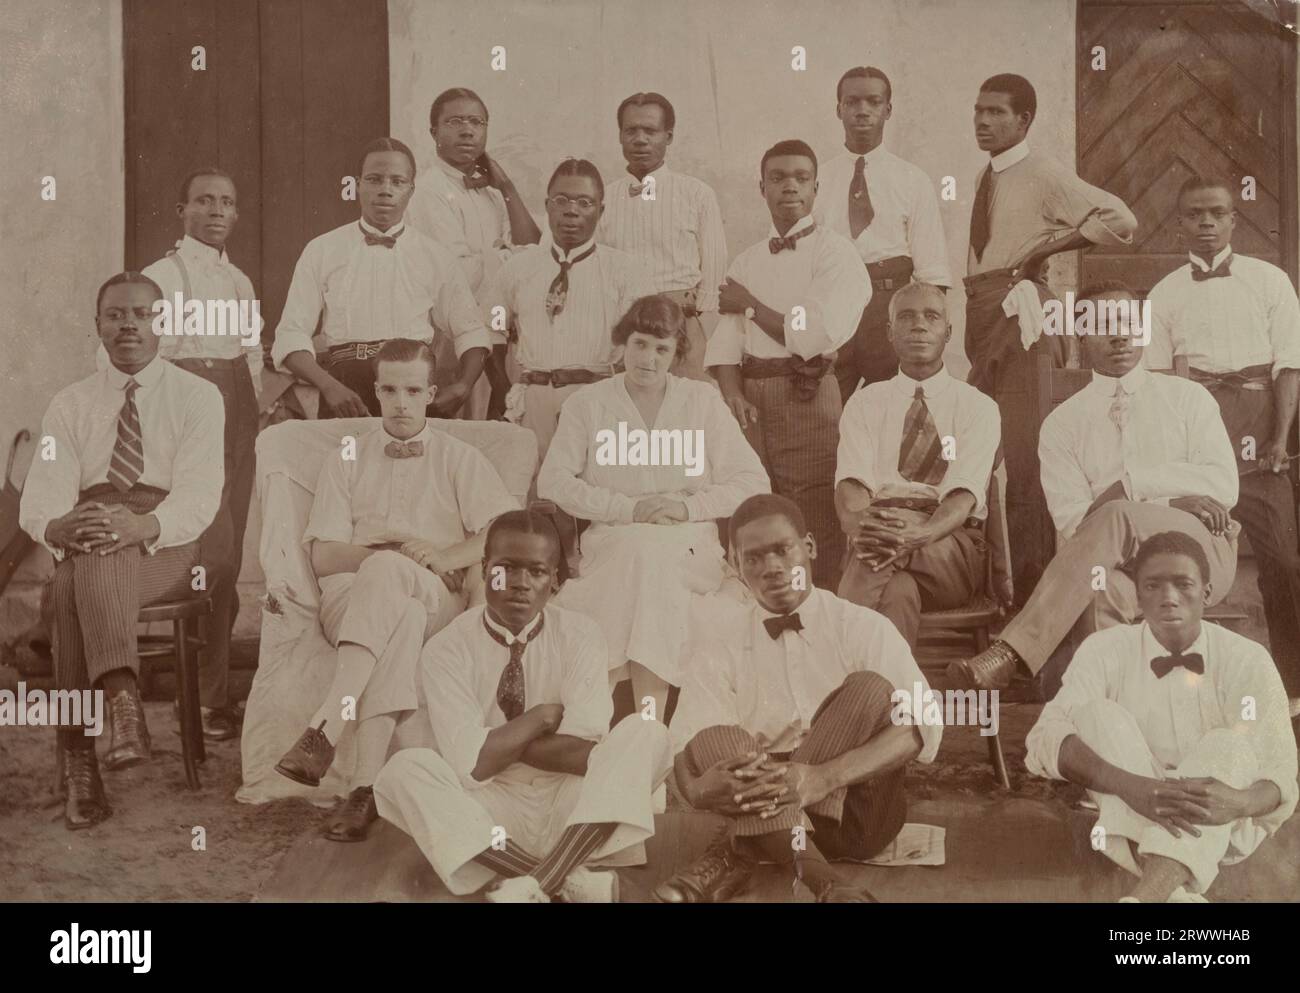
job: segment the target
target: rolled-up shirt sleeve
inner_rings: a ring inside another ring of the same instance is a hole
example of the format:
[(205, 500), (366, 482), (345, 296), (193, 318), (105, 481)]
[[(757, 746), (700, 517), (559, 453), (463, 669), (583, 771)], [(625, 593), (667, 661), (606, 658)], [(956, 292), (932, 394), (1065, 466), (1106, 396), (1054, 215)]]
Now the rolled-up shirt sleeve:
[(575, 636), (567, 647), (564, 663), (565, 668), (561, 694), (564, 713), (557, 733), (599, 742), (607, 735), (613, 713), (612, 698), (609, 690), (608, 667), (608, 652), (604, 638), (598, 626), (587, 618), (580, 616), (580, 623), (574, 625)]
[(296, 264), (271, 351), (272, 361), (275, 369), (284, 371), (284, 360), (292, 353), (303, 350), (314, 356), (313, 338), (325, 306), (323, 286), (320, 270), (321, 260), (319, 242), (313, 241), (306, 246)]
[(480, 287), (478, 297), (481, 316), (488, 333), (490, 345), (505, 345), (508, 339), (509, 330), (518, 315), (513, 300), (516, 267), (507, 262), (486, 278)]
[(1132, 499), (1147, 501), (1165, 500), (1189, 496), (1209, 496), (1230, 510), (1235, 506), (1239, 493), (1239, 479), (1234, 451), (1221, 417), (1218, 405), (1209, 392), (1197, 384), (1189, 383), (1194, 389), (1183, 411), (1188, 439), (1192, 447), (1191, 459), (1150, 465), (1125, 465)]
[(744, 355), (744, 316), (739, 314), (724, 314), (720, 318), (706, 345), (704, 363), (705, 367), (740, 365)]
[(941, 219), (937, 195), (927, 176), (922, 173), (913, 176), (911, 203), (912, 211), (908, 221), (908, 242), (916, 280), (939, 286), (951, 287), (953, 283), (947, 257), (946, 241)]
[(462, 267), (448, 251), (437, 245), (431, 245), (440, 285), (430, 315), (435, 326), (451, 334), (454, 351), (458, 360), (472, 348), (492, 349), (492, 341)]
[(1265, 301), (1268, 323), (1268, 331), (1273, 353), (1272, 373), (1275, 380), (1284, 369), (1300, 369), (1300, 303), (1293, 288), (1283, 272), (1274, 269), (1271, 274), (1269, 299)]
[(1082, 643), (1066, 671), (1061, 689), (1044, 708), (1026, 739), (1026, 766), (1032, 774), (1049, 779), (1065, 779), (1059, 768), (1060, 747), (1068, 737), (1078, 733), (1072, 716), (1078, 707), (1107, 698), (1106, 658), (1099, 649), (1096, 639), (1088, 639)]
[(874, 494), (880, 488), (880, 481), (876, 476), (876, 434), (879, 429), (866, 400), (864, 390), (851, 396), (842, 413), (836, 463), (835, 484), (848, 480), (856, 480)]
[[(785, 345), (788, 350), (806, 360), (836, 350), (851, 338), (872, 295), (871, 280), (853, 244), (844, 237), (828, 234), (819, 241), (813, 268), (813, 277), (801, 306), (804, 313), (787, 312), (784, 316)], [(794, 326), (798, 316), (800, 327)]]
[(1072, 171), (1062, 167), (1056, 173), (1056, 181), (1049, 188), (1045, 203), (1048, 213), (1059, 223), (1071, 227), (1095, 245), (1130, 245), (1137, 227), (1137, 218), (1120, 198), (1100, 188), (1087, 183)]
[(957, 425), (960, 433), (954, 440), (954, 457), (949, 463), (943, 479), (938, 486), (938, 498), (941, 502), (951, 493), (961, 489), (970, 492), (975, 499), (974, 516), (985, 514), (989, 482), (1001, 437), (1001, 418), (996, 403), (981, 393), (974, 400), (974, 409), (968, 412), (959, 408)]
[(181, 435), (172, 467), (170, 492), (152, 512), (159, 523), (159, 534), (149, 551), (188, 543), (197, 539), (212, 523), (219, 507), (224, 484), (224, 403), (219, 390), (211, 384), (199, 379), (188, 396)]
[(450, 631), (434, 636), (424, 648), (421, 659), (422, 681), (430, 718), (439, 753), (466, 786), (475, 784), (472, 774), (490, 730), (484, 723), (481, 706), (475, 694), (470, 675), (477, 660), (463, 657), (467, 648)]

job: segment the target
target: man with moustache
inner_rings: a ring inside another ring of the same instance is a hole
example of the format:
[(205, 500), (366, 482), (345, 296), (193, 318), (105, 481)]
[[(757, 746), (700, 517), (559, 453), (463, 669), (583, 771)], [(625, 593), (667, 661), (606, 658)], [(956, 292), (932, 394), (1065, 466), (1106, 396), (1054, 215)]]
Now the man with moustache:
[[(99, 288), (96, 305), (97, 332), (110, 360), (106, 367), (55, 394), (41, 426), (53, 457), (34, 459), (21, 497), (20, 525), (56, 559), (52, 591), (56, 627), (55, 684), (58, 690), (102, 689), (109, 702), (112, 742), (103, 762), (108, 769), (127, 768), (150, 760), (151, 744), (138, 687), (137, 615), (142, 606), (194, 596), (193, 571), (199, 562), (199, 538), (216, 517), (223, 489), (223, 402), (217, 387), (157, 357), (159, 340), (151, 330), (160, 288), (141, 273), (123, 272)], [(111, 814), (99, 775), (93, 740), (79, 726), (59, 729), (59, 747), (64, 757), (65, 825), (69, 830), (88, 828)]]
[(817, 189), (817, 158), (805, 142), (787, 139), (766, 150), (761, 160), (759, 188), (771, 216), (770, 237), (743, 251), (732, 264), (718, 299), (723, 316), (708, 344), (705, 361), (769, 475), (773, 492), (792, 498), (809, 521), (815, 544), (814, 580), (829, 590), (837, 585), (842, 543), (834, 503), (834, 474), (842, 401), (832, 370), (836, 351), (850, 338), (872, 294), (871, 282), (851, 241), (817, 224), (812, 215)]
[(1105, 843), (1099, 850), (1140, 880), (1120, 902), (1206, 902), (1204, 894), (1223, 865), (1242, 861), (1282, 825), (1298, 806), (1296, 744), (1282, 683), (1267, 652), (1256, 642), (1201, 619), (1210, 598), (1211, 566), (1200, 543), (1180, 531), (1150, 535), (1137, 550), (1134, 563), (1136, 599), (1145, 621), (1097, 632), (1082, 644), (1058, 694), (1043, 710), (1027, 738), (1027, 766), (1035, 775), (1074, 782), (1086, 787), (1097, 806)]
[[(460, 266), (447, 250), (404, 223), (404, 212), (414, 189), (415, 163), (410, 148), (393, 138), (379, 138), (363, 151), (358, 186), (362, 215), (357, 223), (350, 222), (309, 241), (296, 266), (271, 352), (275, 366), (319, 387), (325, 417), (380, 416), (372, 359), (384, 342), (399, 337), (432, 343), (436, 333), (450, 335), (458, 361), (455, 381), (439, 389), (439, 399), (429, 413), (436, 416), (455, 416), (480, 375), (491, 343)], [(325, 347), (318, 360), (312, 340), (319, 324)]]
[[(989, 689), (1006, 687), (1020, 665), (1041, 676), (1043, 697), (1052, 698), (1060, 664), (1044, 671), (1045, 664), (1074, 628), (1074, 644), (1094, 631), (1135, 621), (1139, 608), (1133, 577), (1134, 558), (1142, 541), (1161, 531), (1182, 531), (1201, 547), (1208, 562), (1208, 606), (1222, 600), (1230, 590), (1236, 569), (1235, 532), (1240, 529), (1228, 516), (1239, 494), (1235, 457), (1213, 398), (1203, 386), (1179, 377), (1148, 372), (1140, 362), (1145, 341), (1135, 338), (1124, 311), (1099, 306), (1096, 333), (1083, 339), (1093, 374), (1089, 384), (1054, 410), (1043, 422), (1039, 443), (1043, 490), (1059, 535), (1058, 549), (1032, 596), (991, 646), (971, 659), (953, 662), (947, 673), (960, 685)], [(1136, 295), (1121, 283), (1111, 282), (1084, 290), (1080, 299), (1137, 305)]]
[(987, 553), (982, 528), (987, 513), (986, 496), (1000, 440), (1000, 420), (995, 402), (968, 384), (951, 378), (942, 359), (951, 335), (944, 288), (913, 282), (891, 296), (888, 341), (898, 358), (900, 372), (885, 382), (869, 384), (850, 398), (841, 421), (836, 476), (836, 506), (851, 549), (838, 596), (879, 611), (892, 620), (911, 648), (915, 649), (922, 611), (963, 606), (983, 588)]
[(610, 335), (615, 325), (636, 299), (652, 293), (648, 268), (641, 258), (595, 242), (596, 227), (604, 209), (604, 187), (596, 167), (588, 160), (568, 158), (559, 165), (548, 183), (546, 205), (553, 244), (530, 246), (513, 255), (486, 284), (478, 299), (494, 334), (501, 334), (493, 323), (498, 306), (517, 335), (516, 355), (523, 372), (507, 398), (506, 418), (531, 429), (538, 438), (539, 458), (543, 458), (553, 436), (563, 402), (580, 386), (605, 379), (614, 373), (615, 346)]
[(1236, 219), (1232, 190), (1223, 182), (1194, 176), (1183, 184), (1178, 199), (1179, 232), (1189, 247), (1189, 262), (1156, 283), (1149, 296), (1155, 324), (1145, 358), (1148, 368), (1169, 368), (1176, 353), (1188, 356), (1192, 378), (1206, 386), (1215, 398), (1238, 458), (1241, 493), (1232, 514), (1244, 527), (1259, 566), (1258, 579), (1272, 654), (1292, 702), (1292, 712), (1300, 712), (1300, 557), (1297, 553), (1296, 505), (1288, 470), (1288, 446), (1300, 397), (1300, 305), (1286, 272), (1267, 262), (1233, 252), (1230, 242)]
[[(814, 546), (798, 506), (780, 495), (758, 495), (745, 500), (731, 517), (731, 541), (742, 579), (755, 599), (743, 610), (720, 616), (697, 651), (672, 727), (678, 751), (671, 780), (688, 806), (724, 815), (729, 821), (728, 838), (654, 889), (656, 900), (674, 903), (723, 902), (745, 888), (759, 859), (787, 865), (820, 902), (875, 902), (868, 892), (848, 885), (827, 863), (828, 858), (869, 859), (885, 847), (905, 823), (904, 774), (909, 761), (932, 762), (940, 744), (942, 725), (921, 719), (930, 691), (905, 642), (885, 617), (806, 583)], [(792, 844), (794, 830), (803, 828), (803, 846)]]
[(837, 83), (836, 113), (843, 126), (845, 151), (822, 164), (817, 210), (820, 223), (852, 240), (871, 278), (874, 292), (851, 341), (839, 350), (835, 370), (844, 404), (862, 382), (869, 384), (886, 380), (898, 371), (898, 359), (887, 338), (890, 323), (889, 308), (892, 295), (912, 278), (946, 289), (952, 285), (938, 201), (930, 179), (921, 169), (886, 150), (882, 144), (884, 128), (892, 113), (892, 86), (886, 74), (874, 66), (850, 68)]
[[(433, 170), (414, 192), (405, 215), (411, 226), (446, 247), (459, 260), (472, 292), (477, 294), (483, 284), (519, 246), (539, 243), (541, 234), (513, 182), (497, 160), (486, 154), (489, 115), (485, 103), (473, 90), (457, 87), (443, 91), (434, 99), (430, 111), (430, 129), (437, 155)], [(504, 372), (505, 345), (496, 345), (486, 365), (486, 376), (477, 383), (465, 411), (469, 417), (500, 416), (509, 384)], [(434, 344), (439, 365), (451, 364), (451, 353), (444, 338)], [(492, 397), (492, 409), (489, 415), (488, 394)]]
[(380, 814), (412, 836), (452, 894), (468, 894), (489, 885), (485, 897), (494, 903), (618, 902), (618, 876), (586, 868), (589, 863), (635, 864), (643, 841), (655, 833), (652, 794), (672, 769), (669, 735), (662, 724), (631, 715), (611, 729), (612, 705), (606, 678), (606, 649), (598, 627), (585, 616), (548, 604), (564, 573), (559, 536), (549, 519), (533, 510), (505, 513), (489, 527), (482, 560), (487, 606), (464, 613), (427, 644), (421, 659), (421, 673), (438, 749), (403, 749), (386, 764), (375, 785)]
[(356, 756), (349, 795), (325, 829), (328, 840), (361, 841), (376, 818), (373, 783), (386, 758), (399, 719), (418, 709), (416, 666), (422, 644), (465, 608), (464, 570), (482, 558), (486, 524), (516, 505), (488, 460), (473, 447), (432, 428), (424, 414), (434, 397), (435, 362), (427, 343), (398, 338), (385, 343), (375, 358), (376, 393), (383, 413), (383, 422), (357, 438), (353, 458), (343, 449), (322, 468), (303, 542), (309, 543), (312, 567), (320, 585), (320, 622), (327, 639), (338, 648), (334, 680), (306, 730), (275, 767), (279, 773), (303, 785), (317, 786), (331, 765), (342, 733), (355, 724)]
[[(998, 74), (982, 83), (973, 112), (977, 143), (991, 158), (976, 180), (965, 286), (967, 295), (965, 345), (972, 367), (967, 381), (997, 400), (1002, 415), (1007, 475), (1007, 511), (1009, 530), (1017, 536), (1010, 549), (1017, 604), (1025, 601), (1052, 555), (1052, 528), (1038, 477), (1037, 353), (1046, 348), (1060, 365), (1062, 342), (1041, 338), (1041, 303), (1050, 298), (1043, 266), (1052, 255), (1093, 245), (1129, 245), (1138, 222), (1120, 199), (1081, 180), (1070, 170), (1027, 144), (1027, 133), (1037, 114), (1036, 92), (1028, 80), (1014, 74)], [(1009, 316), (1004, 304), (1012, 305), (1017, 317)]]
[(727, 268), (727, 249), (720, 208), (714, 191), (699, 179), (676, 172), (666, 165), (666, 154), (673, 140), (676, 121), (673, 105), (661, 93), (634, 93), (621, 103), (617, 112), (620, 141), (628, 171), (607, 183), (609, 198), (596, 235), (601, 242), (644, 258), (650, 268), (653, 291), (672, 298), (686, 313), (689, 346), (675, 373), (685, 377), (712, 382), (702, 369), (706, 338), (699, 314), (717, 312), (718, 289)]

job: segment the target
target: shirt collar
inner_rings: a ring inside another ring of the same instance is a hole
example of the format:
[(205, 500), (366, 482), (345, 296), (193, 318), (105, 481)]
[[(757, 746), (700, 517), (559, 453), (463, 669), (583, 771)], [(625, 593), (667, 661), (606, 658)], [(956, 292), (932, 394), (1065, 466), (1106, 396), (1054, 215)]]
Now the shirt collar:
[(1122, 388), (1123, 392), (1131, 396), (1137, 392), (1147, 381), (1150, 374), (1140, 361), (1136, 366), (1123, 376), (1118, 379), (1102, 375), (1094, 371), (1093, 376), (1088, 386), (1096, 395), (1108, 398), (1115, 396), (1117, 381)]
[(913, 398), (917, 387), (922, 387), (924, 397), (928, 399), (942, 396), (948, 392), (953, 381), (945, 366), (942, 366), (937, 373), (925, 380), (915, 380), (908, 376), (900, 370), (892, 380), (899, 392), (909, 398)]
[(665, 177), (670, 173), (666, 160), (656, 168), (647, 173), (644, 178), (639, 179), (630, 172), (630, 167), (625, 167), (623, 178), (627, 181), (629, 186), (643, 184), (645, 180), (654, 177), (657, 183), (662, 182)]
[[(805, 620), (810, 616), (810, 612), (815, 606), (818, 595), (821, 591), (814, 586), (804, 600), (792, 613), (798, 613)], [(781, 614), (770, 611), (761, 604), (755, 595), (753, 602), (755, 616), (760, 623), (766, 619), (785, 616), (785, 614)]]
[(219, 250), (196, 239), (186, 234), (175, 244), (176, 252), (188, 261), (209, 265), (228, 264), (228, 256), (224, 247)]
[(595, 235), (591, 239), (584, 243), (571, 249), (567, 253), (552, 241), (550, 246), (553, 252), (551, 256), (554, 262), (554, 255), (559, 255), (562, 261), (570, 261), (583, 253), (589, 248), (595, 245)]
[(1025, 159), (1029, 153), (1030, 149), (1026, 139), (1017, 144), (990, 158), (990, 164), (993, 172), (1000, 173)]
[(130, 376), (110, 363), (105, 368), (106, 380), (111, 387), (118, 390), (124, 389), (127, 379), (132, 378), (143, 388), (150, 387), (156, 384), (164, 373), (165, 361), (156, 355), (147, 366)]
[[(1156, 638), (1148, 623), (1144, 621), (1142, 625), (1142, 656), (1144, 665), (1149, 671), (1151, 660), (1157, 657), (1164, 657), (1172, 654)], [(1183, 655), (1194, 653), (1201, 654), (1203, 661), (1207, 656), (1207, 630), (1206, 625), (1203, 620), (1197, 638), (1184, 650)]]
[(460, 188), (468, 192), (470, 191), (464, 186), (464, 181), (466, 174), (456, 167), (448, 163), (439, 156), (435, 156), (435, 163), (438, 169), (449, 179)]
[(362, 217), (359, 221), (361, 229), (377, 236), (383, 236), (394, 237), (404, 230), (405, 226), (404, 219), (391, 227), (388, 231), (381, 231), (376, 227), (372, 225)]
[(543, 611), (539, 611), (537, 615), (523, 627), (517, 636), (493, 619), (485, 605), (483, 615), (486, 624), (504, 639), (507, 646), (511, 646), (517, 641), (527, 641), (541, 620)]
[[(811, 226), (816, 222), (814, 216), (810, 213), (798, 221), (785, 233), (785, 237), (790, 237)], [(783, 237), (777, 230), (774, 223), (769, 224), (769, 238)]]
[(845, 146), (845, 153), (848, 157), (850, 163), (856, 162), (857, 157), (863, 157), (868, 168), (873, 164), (875, 164), (887, 154), (883, 142), (866, 153), (859, 153), (852, 150)]
[(1207, 266), (1203, 259), (1189, 252), (1189, 260), (1192, 266), (1200, 269), (1204, 271), (1209, 271), (1216, 268), (1227, 258), (1233, 253), (1230, 244), (1221, 249), (1214, 257), (1212, 265)]
[(427, 418), (425, 424), (420, 432), (410, 438), (404, 439), (399, 439), (390, 434), (383, 425), (381, 419), (379, 431), (383, 436), (385, 444), (389, 441), (401, 443), (408, 443), (416, 440), (423, 442), (427, 449), (432, 439), (433, 429)]

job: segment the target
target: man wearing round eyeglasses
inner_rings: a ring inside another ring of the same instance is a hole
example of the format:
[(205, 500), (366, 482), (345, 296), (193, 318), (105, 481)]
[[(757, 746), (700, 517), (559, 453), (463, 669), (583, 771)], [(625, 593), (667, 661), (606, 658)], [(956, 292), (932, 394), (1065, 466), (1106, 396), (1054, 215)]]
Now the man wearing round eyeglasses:
[[(393, 138), (379, 138), (364, 149), (358, 189), (362, 217), (317, 237), (307, 244), (296, 266), (271, 353), (275, 367), (319, 387), (322, 402), (321, 417), (380, 416), (373, 359), (386, 340), (403, 337), (431, 344), (435, 337), (449, 336), (458, 361), (454, 382), (441, 382), (430, 415), (455, 417), (480, 375), (491, 343), (462, 270), (450, 252), (420, 232), (408, 229), (403, 218), (414, 188), (416, 166), (413, 154), (405, 144)], [(324, 349), (318, 350), (313, 340), (319, 327)]]

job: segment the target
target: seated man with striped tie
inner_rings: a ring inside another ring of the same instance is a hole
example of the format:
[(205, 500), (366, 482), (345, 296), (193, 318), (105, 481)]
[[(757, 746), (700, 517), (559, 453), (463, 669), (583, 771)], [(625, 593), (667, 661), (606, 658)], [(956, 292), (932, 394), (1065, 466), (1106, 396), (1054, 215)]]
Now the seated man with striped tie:
[[(1214, 399), (1202, 385), (1176, 376), (1149, 372), (1141, 362), (1149, 331), (1128, 308), (1096, 307), (1096, 330), (1082, 339), (1093, 372), (1091, 382), (1044, 418), (1039, 443), (1042, 483), (1058, 535), (1057, 551), (1028, 601), (989, 648), (970, 659), (953, 662), (948, 674), (963, 687), (1003, 689), (1022, 666), (1039, 677), (1042, 697), (1051, 699), (1072, 646), (1094, 631), (1135, 621), (1139, 610), (1132, 569), (1140, 542), (1158, 532), (1180, 530), (1201, 546), (1209, 564), (1207, 595), (1211, 606), (1228, 595), (1236, 570), (1235, 524), (1229, 515), (1239, 493), (1236, 459)], [(1084, 290), (1079, 300), (1136, 303), (1136, 294), (1113, 280)]]
[(559, 537), (550, 518), (533, 511), (514, 511), (497, 518), (489, 528), (482, 562), (487, 606), (463, 614), (428, 643), (420, 664), (438, 749), (401, 750), (386, 764), (375, 784), (379, 813), (412, 836), (451, 893), (462, 896), (489, 885), (487, 900), (500, 903), (618, 902), (618, 878), (613, 872), (588, 870), (586, 863), (629, 865), (644, 859), (640, 845), (654, 833), (653, 793), (672, 768), (672, 753), (667, 730), (660, 722), (631, 715), (610, 730), (612, 703), (606, 678), (607, 654), (599, 627), (585, 616), (547, 603), (565, 575)]
[[(393, 138), (379, 138), (363, 150), (358, 189), (362, 217), (310, 240), (297, 262), (271, 352), (275, 367), (319, 387), (322, 417), (382, 416), (371, 360), (385, 341), (399, 337), (433, 343), (436, 335), (450, 337), (459, 364), (454, 374), (440, 375), (439, 397), (429, 412), (441, 417), (455, 417), (481, 373), (491, 342), (460, 264), (448, 250), (403, 221), (415, 184), (415, 159), (408, 146)], [(318, 328), (326, 348), (318, 359), (313, 340)]]
[(320, 584), (320, 622), (327, 639), (338, 647), (334, 680), (306, 730), (275, 768), (293, 781), (316, 787), (332, 763), (341, 734), (355, 726), (356, 756), (349, 795), (327, 827), (326, 838), (337, 841), (360, 841), (376, 817), (372, 785), (387, 756), (398, 720), (419, 707), (415, 678), (420, 650), (425, 641), (465, 608), (464, 570), (481, 559), (485, 526), (496, 516), (516, 506), (493, 467), (478, 450), (428, 425), (424, 411), (434, 397), (435, 360), (427, 343), (398, 338), (385, 343), (375, 358), (376, 389), (384, 420), (356, 438), (344, 437), (338, 456), (325, 459), (303, 541), (310, 544), (311, 563)]
[(1150, 535), (1136, 550), (1133, 566), (1137, 603), (1145, 622), (1114, 627), (1091, 635), (1081, 645), (1056, 697), (1044, 708), (1026, 740), (1028, 770), (1039, 776), (1072, 781), (1086, 787), (1100, 810), (1092, 846), (1140, 879), (1122, 902), (1200, 902), (1222, 866), (1244, 860), (1295, 811), (1297, 804), (1297, 752), (1282, 682), (1266, 650), (1252, 640), (1201, 619), (1210, 597), (1211, 564), (1201, 543), (1179, 530)]
[[(152, 747), (138, 690), (137, 617), (142, 606), (186, 598), (203, 588), (198, 539), (216, 515), (222, 497), (224, 412), (218, 388), (158, 357), (159, 338), (153, 333), (154, 303), (163, 297), (158, 285), (138, 272), (113, 276), (99, 289), (96, 306), (97, 333), (108, 354), (108, 366), (55, 394), (40, 430), (49, 454), (33, 461), (21, 499), (20, 526), (54, 555), (55, 683), (58, 690), (101, 689), (109, 702), (112, 742), (103, 762), (108, 769), (121, 769), (149, 760)], [(70, 831), (89, 827), (111, 814), (100, 779), (91, 732), (78, 726), (59, 729), (59, 746), (64, 757), (65, 825)]]
[(967, 383), (954, 379), (945, 368), (942, 354), (951, 336), (943, 287), (913, 282), (899, 290), (890, 298), (888, 340), (898, 357), (899, 372), (891, 379), (866, 385), (848, 400), (841, 421), (836, 477), (836, 507), (851, 550), (838, 592), (841, 597), (877, 610), (891, 619), (914, 650), (923, 608), (940, 609), (962, 606), (982, 589), (986, 564), (982, 522), (987, 515), (986, 494), (1001, 435), (1000, 416), (994, 401)]

